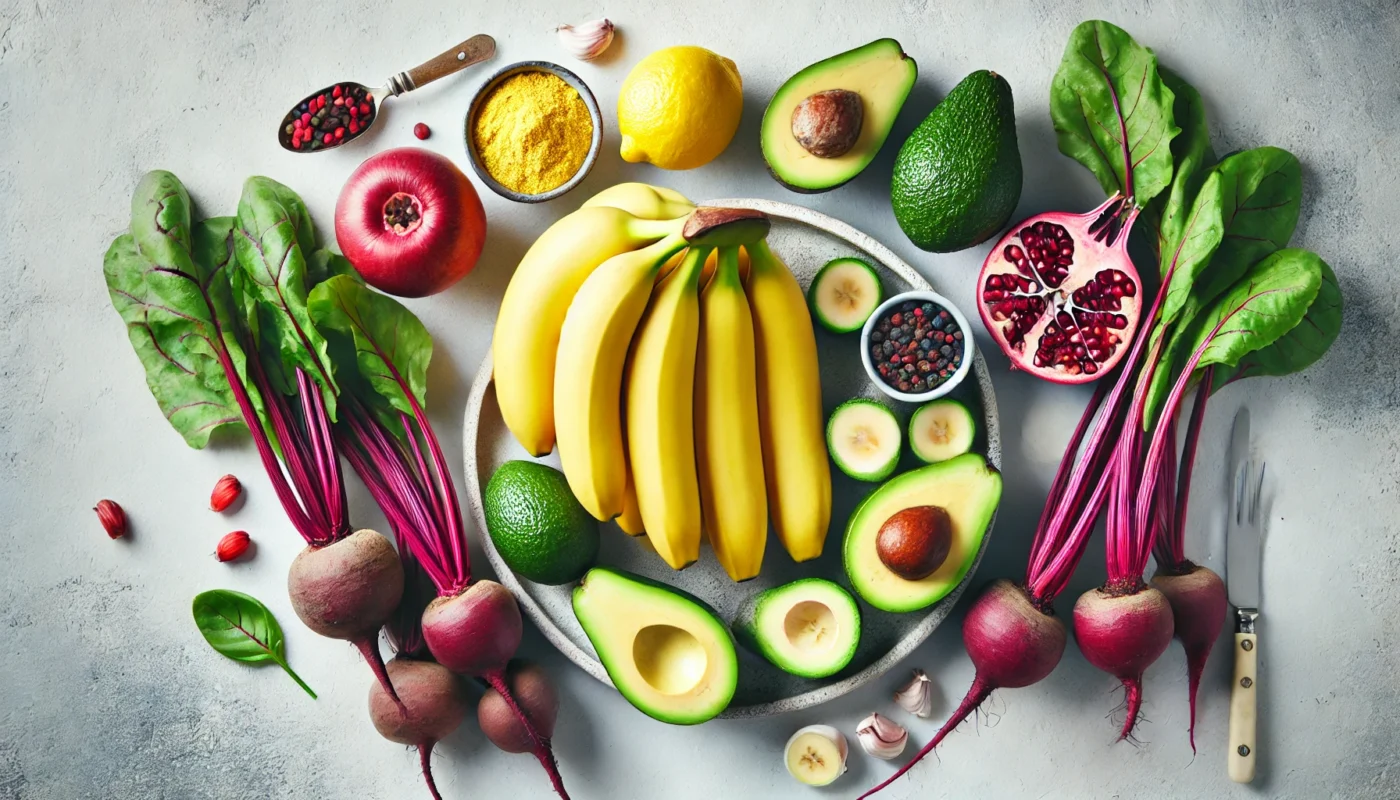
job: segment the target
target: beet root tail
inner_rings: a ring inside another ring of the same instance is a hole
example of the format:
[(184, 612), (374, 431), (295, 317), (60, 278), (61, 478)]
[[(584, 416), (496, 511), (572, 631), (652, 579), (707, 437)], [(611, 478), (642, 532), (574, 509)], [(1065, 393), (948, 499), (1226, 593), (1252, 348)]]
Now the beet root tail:
[(995, 688), (978, 675), (959, 706), (929, 742), (892, 776), (858, 797), (857, 800), (863, 800), (881, 791), (896, 781), (918, 763), (939, 744), (953, 730), (975, 712)]
[(498, 692), (525, 729), (532, 743), (532, 752), (546, 772), (556, 793), (564, 800), (570, 800), (562, 780), (552, 749), (549, 738), (542, 736), (535, 725), (523, 711), (508, 687), (503, 670), (494, 670), (482, 675), (490, 686)]
[(379, 683), (395, 704), (400, 714), (406, 717), (408, 713), (407, 708), (399, 697), (390, 680), (378, 645), (377, 630), (375, 635), (356, 639), (351, 642), (359, 651), (371, 669)]
[(417, 749), (419, 753), (421, 767), (424, 779), (433, 799), (434, 800), (442, 800), (442, 797), (436, 785), (431, 769), (431, 754), (436, 742), (430, 740), (418, 744)]
[(1121, 679), (1126, 692), (1125, 702), (1126, 706), (1126, 714), (1122, 728), (1120, 732), (1119, 741), (1130, 738), (1141, 713), (1143, 699), (1142, 680), (1141, 675)]
[(1194, 732), (1196, 721), (1197, 699), (1199, 685), (1210, 651), (1210, 647), (1196, 649), (1187, 653), (1189, 678), (1188, 688), (1189, 706), (1189, 740), (1194, 755), (1196, 751), (1196, 746), (1194, 740)]

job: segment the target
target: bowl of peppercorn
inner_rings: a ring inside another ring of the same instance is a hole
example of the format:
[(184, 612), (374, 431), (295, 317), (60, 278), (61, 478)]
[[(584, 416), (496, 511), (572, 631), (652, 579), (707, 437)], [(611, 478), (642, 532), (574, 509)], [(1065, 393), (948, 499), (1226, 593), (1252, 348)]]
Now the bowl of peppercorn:
[(864, 324), (861, 337), (861, 358), (866, 371), (879, 389), (893, 399), (911, 403), (922, 403), (947, 395), (963, 380), (971, 369), (970, 328), (964, 315), (945, 298), (935, 292), (915, 290), (892, 296), (879, 305)]

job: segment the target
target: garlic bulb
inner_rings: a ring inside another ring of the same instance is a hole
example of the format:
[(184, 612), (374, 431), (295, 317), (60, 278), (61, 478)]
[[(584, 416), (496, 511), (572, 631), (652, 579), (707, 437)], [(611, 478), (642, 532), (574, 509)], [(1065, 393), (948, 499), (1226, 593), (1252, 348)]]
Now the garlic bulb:
[(875, 757), (887, 760), (895, 759), (904, 751), (908, 738), (908, 732), (901, 726), (877, 713), (873, 713), (861, 722), (857, 730), (857, 735), (865, 751)]
[(931, 717), (933, 710), (932, 688), (930, 679), (923, 670), (915, 669), (911, 678), (904, 686), (895, 692), (893, 700), (904, 710), (921, 718), (927, 718)]
[(615, 26), (607, 19), (599, 19), (575, 26), (563, 25), (556, 28), (556, 32), (566, 50), (580, 60), (590, 61), (596, 58), (609, 47), (614, 38)]

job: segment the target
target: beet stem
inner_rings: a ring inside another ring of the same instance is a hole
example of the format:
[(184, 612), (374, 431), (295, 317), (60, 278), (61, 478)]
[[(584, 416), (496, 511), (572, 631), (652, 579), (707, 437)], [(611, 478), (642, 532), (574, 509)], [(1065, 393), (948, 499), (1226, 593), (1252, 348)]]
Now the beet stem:
[(501, 696), (525, 729), (533, 744), (532, 751), (547, 773), (555, 791), (565, 800), (570, 800), (566, 791), (548, 738), (541, 736), (537, 728), (517, 703), (506, 682), (504, 670), (498, 669), (486, 673), (482, 676)]
[(417, 744), (423, 777), (430, 791), (433, 800), (442, 800), (442, 797), (435, 783), (431, 768), (431, 760), (432, 748), (436, 745), (435, 741), (431, 740)]
[(378, 646), (377, 638), (378, 630), (374, 634), (355, 639), (350, 642), (360, 651), (381, 686), (394, 702), (401, 715), (407, 717), (408, 711), (396, 692), (390, 680)]
[(988, 697), (995, 688), (977, 675), (968, 692), (958, 707), (930, 741), (902, 767), (886, 780), (859, 796), (856, 800), (864, 800), (886, 788), (901, 777), (937, 746), (947, 735), (970, 716)]

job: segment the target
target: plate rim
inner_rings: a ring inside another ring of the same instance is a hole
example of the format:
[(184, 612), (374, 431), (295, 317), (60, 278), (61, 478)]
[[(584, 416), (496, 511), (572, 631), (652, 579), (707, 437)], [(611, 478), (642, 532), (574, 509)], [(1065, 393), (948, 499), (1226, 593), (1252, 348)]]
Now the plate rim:
[[(499, 581), (512, 591), (525, 613), (545, 637), (562, 654), (588, 674), (609, 687), (616, 688), (600, 661), (573, 642), (550, 618), (502, 560), (487, 531), (477, 453), (480, 417), (487, 391), (493, 382), (493, 359), (490, 345), (474, 377), (464, 414), (463, 437), (464, 476), (473, 517), (483, 549)], [(731, 706), (716, 717), (723, 720), (763, 717), (807, 709), (840, 697), (884, 675), (921, 645), (948, 616), (976, 574), (991, 539), (997, 517), (994, 512), (973, 563), (957, 587), (930, 609), (924, 617), (887, 652), (863, 669), (839, 681), (781, 699), (742, 706)], [(759, 210), (773, 217), (804, 224), (841, 239), (869, 255), (917, 289), (936, 291), (926, 278), (886, 246), (859, 229), (823, 213), (792, 204), (758, 198), (723, 198), (699, 204)], [(974, 340), (972, 374), (976, 380), (983, 407), (983, 417), (987, 438), (987, 460), (995, 469), (1001, 469), (1000, 419), (994, 389), (981, 351)]]

